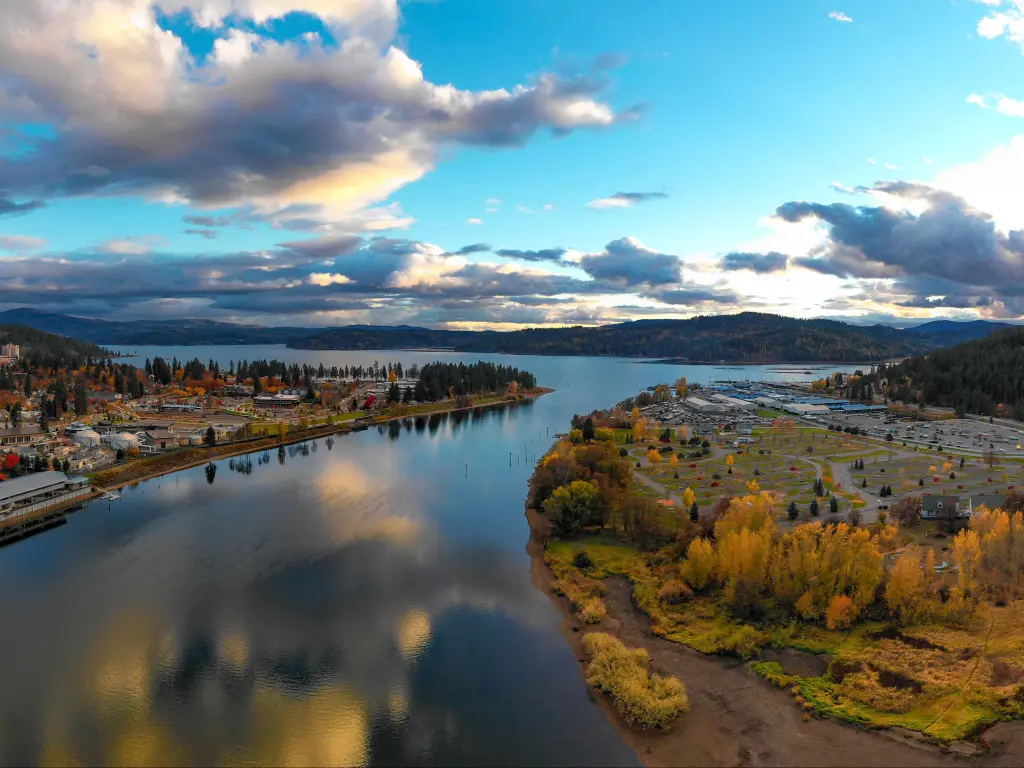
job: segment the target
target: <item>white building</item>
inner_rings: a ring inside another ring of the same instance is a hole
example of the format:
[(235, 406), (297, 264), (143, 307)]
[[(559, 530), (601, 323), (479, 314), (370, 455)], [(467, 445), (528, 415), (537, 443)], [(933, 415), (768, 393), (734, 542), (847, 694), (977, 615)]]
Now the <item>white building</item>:
[(87, 496), (90, 491), (86, 478), (70, 477), (61, 472), (47, 471), (28, 475), (0, 483), (0, 520), (6, 520), (43, 509), (52, 505), (68, 502)]
[(826, 406), (822, 405), (816, 405), (801, 403), (786, 403), (781, 405), (781, 409), (789, 413), (802, 416), (829, 413), (830, 409)]
[(75, 430), (72, 438), (75, 443), (86, 449), (95, 448), (99, 447), (101, 443), (101, 438), (99, 434), (93, 430), (89, 429), (84, 429), (80, 430)]
[(721, 404), (708, 401), (698, 397), (690, 396), (683, 402), (683, 406), (698, 413), (718, 413), (726, 409)]
[(103, 436), (101, 440), (109, 445), (115, 451), (120, 450), (127, 453), (133, 450), (140, 450), (140, 444), (137, 436), (130, 433), (112, 433)]

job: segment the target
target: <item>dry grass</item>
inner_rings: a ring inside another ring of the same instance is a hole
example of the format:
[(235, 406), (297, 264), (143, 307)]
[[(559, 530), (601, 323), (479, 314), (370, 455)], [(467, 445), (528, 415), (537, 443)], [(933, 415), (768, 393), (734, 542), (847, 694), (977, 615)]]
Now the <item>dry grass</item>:
[(678, 678), (661, 676), (649, 672), (650, 657), (645, 649), (627, 649), (621, 641), (605, 633), (590, 633), (584, 637), (584, 648), (590, 659), (587, 669), (586, 678), (589, 684), (610, 696), (616, 708), (626, 721), (642, 728), (665, 728), (680, 715), (688, 711), (689, 703), (685, 687)]

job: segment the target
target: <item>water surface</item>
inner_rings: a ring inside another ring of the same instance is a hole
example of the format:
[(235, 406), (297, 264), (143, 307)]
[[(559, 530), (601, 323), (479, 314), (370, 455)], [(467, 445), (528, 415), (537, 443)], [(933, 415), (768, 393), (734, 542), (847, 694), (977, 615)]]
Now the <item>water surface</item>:
[(240, 460), (220, 461), (212, 484), (201, 467), (126, 488), (119, 502), (95, 502), (57, 528), (0, 550), (0, 681), (0, 760), (5, 764), (117, 764), (638, 765), (637, 760), (589, 697), (575, 659), (557, 631), (559, 613), (530, 582), (523, 503), (532, 464), (574, 413), (603, 407), (658, 381), (786, 377), (774, 367), (721, 368), (654, 365), (623, 360), (397, 352), (324, 352), (248, 347), (139, 349), (139, 356), (236, 360), (263, 357), (333, 365), (485, 358), (525, 367), (558, 392), (530, 404), (455, 418), (426, 419), (337, 438), (330, 450), (325, 439)]

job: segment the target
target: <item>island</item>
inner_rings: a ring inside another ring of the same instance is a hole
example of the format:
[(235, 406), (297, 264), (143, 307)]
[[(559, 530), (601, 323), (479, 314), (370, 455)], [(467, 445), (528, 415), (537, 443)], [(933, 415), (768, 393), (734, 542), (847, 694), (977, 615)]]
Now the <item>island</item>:
[[(534, 581), (563, 611), (565, 634), (598, 701), (646, 765), (705, 764), (906, 765), (1015, 764), (1024, 745), (1024, 628), (1020, 590), (1024, 552), (1024, 494), (1015, 491), (1022, 466), (986, 453), (957, 455), (894, 442), (857, 430), (818, 426), (780, 411), (743, 409), (741, 418), (674, 407), (689, 394), (681, 381), (681, 397), (661, 390), (659, 403), (647, 392), (605, 410), (579, 415), (538, 464), (526, 500)], [(988, 491), (961, 498), (944, 489), (963, 485)], [(619, 687), (606, 681), (609, 668), (629, 669)], [(685, 419), (657, 417), (668, 411), (693, 415)], [(900, 500), (886, 504), (894, 486)]]

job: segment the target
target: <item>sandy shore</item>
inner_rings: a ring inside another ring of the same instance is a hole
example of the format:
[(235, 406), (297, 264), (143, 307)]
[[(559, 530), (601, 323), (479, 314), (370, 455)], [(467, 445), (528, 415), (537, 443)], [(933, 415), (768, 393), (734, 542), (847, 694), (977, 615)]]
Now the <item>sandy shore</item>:
[(644, 647), (650, 654), (654, 671), (679, 677), (688, 689), (692, 709), (667, 731), (643, 731), (624, 724), (606, 697), (595, 693), (595, 698), (625, 741), (636, 751), (642, 763), (650, 768), (673, 766), (1015, 766), (1024, 765), (1024, 722), (1002, 723), (988, 730), (981, 746), (970, 744), (953, 745), (947, 751), (921, 741), (917, 734), (894, 730), (866, 730), (831, 720), (813, 718), (807, 722), (789, 694), (760, 679), (740, 660), (709, 656), (651, 635), (649, 620), (633, 606), (631, 585), (624, 579), (608, 580), (605, 599), (608, 615), (600, 625), (583, 625), (574, 617), (567, 600), (552, 593), (553, 575), (543, 559), (543, 546), (536, 534), (542, 516), (530, 507), (526, 511), (532, 534), (528, 546), (533, 584), (548, 595), (563, 615), (561, 630), (577, 657), (582, 677), (584, 655), (581, 638), (589, 631), (603, 631), (618, 637), (629, 647)]

